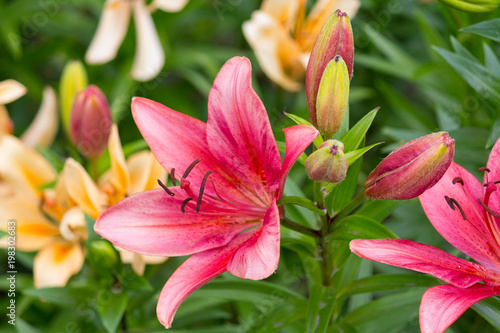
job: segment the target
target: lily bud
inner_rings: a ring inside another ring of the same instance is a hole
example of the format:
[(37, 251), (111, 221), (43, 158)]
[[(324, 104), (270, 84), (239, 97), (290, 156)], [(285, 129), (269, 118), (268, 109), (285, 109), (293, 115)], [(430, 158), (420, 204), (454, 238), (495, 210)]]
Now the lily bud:
[(345, 179), (348, 167), (348, 160), (344, 153), (344, 146), (342, 142), (335, 140), (327, 140), (314, 152), (306, 159), (305, 168), (310, 178), (316, 181), (324, 181), (332, 183), (337, 183), (342, 181)]
[(110, 109), (107, 101), (104, 95), (98, 87), (91, 85), (76, 95), (71, 112), (70, 123), (70, 138), (84, 156), (93, 159), (98, 157), (103, 153), (106, 148), (111, 129), (112, 122)]
[(440, 1), (452, 7), (462, 11), (475, 13), (490, 12), (495, 10), (500, 7), (500, 0), (480, 0), (482, 1), (474, 0), (442, 0)]
[(442, 177), (452, 162), (454, 154), (454, 140), (445, 132), (438, 132), (421, 137), (411, 141), (398, 148), (389, 154), (371, 173), (366, 180), (365, 185), (365, 193), (368, 198), (379, 200), (387, 199), (394, 200), (405, 200), (417, 197), (425, 191), (435, 185)]
[(349, 77), (347, 67), (341, 56), (337, 56), (329, 62), (323, 73), (319, 87), (316, 107), (317, 127), (326, 137), (330, 137), (338, 131), (342, 125), (348, 104), (349, 94)]
[(63, 70), (59, 86), (61, 119), (63, 127), (66, 133), (69, 133), (70, 129), (70, 115), (74, 98), (75, 98), (76, 94), (83, 90), (88, 85), (87, 78), (87, 74), (84, 67), (81, 62), (77, 60), (74, 60), (67, 63)]
[(316, 112), (316, 100), (321, 79), (324, 71), (327, 65), (335, 56), (340, 55), (346, 64), (349, 75), (349, 81), (352, 77), (353, 73), (354, 48), (352, 28), (347, 14), (339, 10), (330, 16), (323, 26), (312, 50), (307, 67), (305, 87), (306, 87), (306, 94), (311, 123), (317, 127)]

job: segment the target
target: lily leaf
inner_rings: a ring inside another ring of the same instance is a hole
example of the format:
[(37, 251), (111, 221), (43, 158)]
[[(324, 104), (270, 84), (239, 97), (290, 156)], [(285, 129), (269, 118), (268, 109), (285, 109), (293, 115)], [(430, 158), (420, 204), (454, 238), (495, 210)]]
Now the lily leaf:
[(325, 333), (328, 326), (335, 302), (335, 291), (333, 287), (328, 287), (313, 285), (310, 291), (307, 309), (307, 320), (306, 333)]
[(476, 303), (471, 307), (477, 312), (492, 325), (498, 330), (500, 330), (500, 298), (496, 297), (491, 297)]
[[(287, 112), (283, 113), (288, 117), (295, 122), (300, 125), (307, 125), (313, 127), (314, 127), (310, 122), (296, 115), (289, 113), (285, 113)], [(318, 147), (324, 142), (322, 136), (320, 135), (319, 134), (313, 142), (316, 147)]]
[(362, 119), (357, 122), (341, 140), (344, 145), (345, 152), (349, 152), (354, 150), (358, 148), (362, 141), (364, 140), (365, 136), (379, 109), (379, 106), (364, 116)]
[(367, 239), (390, 238), (398, 238), (392, 231), (380, 223), (368, 217), (357, 215), (352, 215), (344, 218), (334, 227), (332, 232), (328, 237), (334, 240), (345, 240), (349, 241), (355, 239)]
[(295, 196), (286, 196), (281, 199), (277, 202), (278, 207), (285, 204), (292, 204), (300, 206), (320, 215), (325, 215), (326, 211), (322, 209), (316, 207), (315, 203), (310, 200), (306, 198)]
[(110, 333), (116, 332), (116, 330), (119, 324), (127, 306), (128, 300), (128, 296), (127, 292), (123, 290), (119, 293), (115, 293), (111, 291), (106, 289), (107, 290), (101, 290), (98, 296), (97, 301), (97, 310), (100, 316), (102, 323), (106, 330)]
[(488, 21), (484, 21), (461, 29), (459, 31), (467, 32), (482, 36), (491, 39), (495, 41), (500, 42), (500, 18), (496, 18)]
[(379, 142), (363, 148), (348, 152), (344, 155), (347, 157), (348, 163), (350, 165), (352, 165), (358, 158), (362, 156), (368, 151), (374, 147), (383, 143), (384, 142)]

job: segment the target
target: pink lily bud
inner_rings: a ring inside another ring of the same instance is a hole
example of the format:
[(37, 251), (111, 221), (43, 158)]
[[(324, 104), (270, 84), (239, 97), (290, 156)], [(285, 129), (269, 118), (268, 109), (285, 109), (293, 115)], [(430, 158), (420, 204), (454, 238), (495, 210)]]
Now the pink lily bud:
[(112, 122), (110, 109), (106, 98), (100, 89), (93, 85), (91, 85), (76, 95), (71, 111), (70, 122), (70, 136), (71, 140), (85, 157), (93, 159), (98, 157), (103, 153), (106, 148), (111, 129)]
[(348, 162), (347, 158), (344, 154), (344, 146), (342, 142), (335, 140), (327, 140), (314, 152), (306, 159), (305, 168), (310, 178), (316, 181), (324, 181), (332, 183), (337, 183), (342, 181), (345, 179), (348, 167)]
[(365, 181), (365, 193), (368, 198), (379, 200), (387, 199), (394, 200), (405, 200), (417, 197), (425, 191), (435, 185), (442, 177), (452, 162), (454, 154), (454, 140), (445, 132), (437, 132), (413, 140), (407, 143), (393, 151), (374, 169)]
[(332, 60), (328, 64), (323, 73), (319, 87), (317, 98), (316, 110), (317, 126), (320, 131), (328, 138), (333, 136), (340, 128), (343, 122), (348, 103), (349, 95), (349, 77), (347, 67), (341, 56), (338, 55)]
[(335, 56), (340, 55), (344, 61), (347, 67), (349, 75), (349, 81), (352, 77), (353, 73), (354, 49), (353, 34), (351, 25), (347, 14), (338, 10), (330, 16), (323, 26), (312, 50), (307, 67), (305, 86), (311, 123), (315, 126), (317, 125), (316, 112), (316, 100), (321, 79), (324, 71), (327, 65)]

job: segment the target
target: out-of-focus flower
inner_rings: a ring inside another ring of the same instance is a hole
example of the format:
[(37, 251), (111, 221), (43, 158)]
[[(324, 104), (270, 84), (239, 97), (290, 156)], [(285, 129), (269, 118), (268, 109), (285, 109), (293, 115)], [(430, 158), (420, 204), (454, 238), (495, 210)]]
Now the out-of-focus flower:
[(347, 67), (341, 56), (337, 56), (328, 63), (323, 73), (317, 94), (316, 105), (316, 117), (317, 127), (327, 138), (331, 138), (334, 134), (338, 132), (342, 125), (348, 105), (349, 97), (349, 76)]
[[(270, 79), (287, 90), (296, 91), (301, 87), (300, 81), (303, 79), (311, 51), (323, 25), (331, 14), (337, 9), (344, 11), (352, 18), (356, 13), (360, 5), (359, 0), (318, 0), (306, 19), (306, 0), (264, 0), (260, 9), (252, 14), (251, 19), (243, 24), (243, 32), (248, 42), (254, 51), (262, 69)], [(321, 77), (320, 72), (318, 83)]]
[(344, 147), (343, 143), (337, 140), (327, 140), (314, 152), (310, 155), (308, 157), (305, 162), (305, 168), (310, 178), (316, 181), (324, 181), (332, 183), (339, 183), (345, 179), (348, 167), (348, 160), (344, 153)]
[(162, 184), (163, 189), (154, 190), (138, 193), (109, 208), (97, 220), (95, 230), (117, 246), (143, 254), (167, 256), (180, 256), (192, 254), (172, 275), (161, 292), (157, 309), (159, 319), (165, 327), (170, 327), (175, 312), (184, 299), (195, 290), (225, 271), (242, 278), (263, 279), (273, 273), (277, 267), (279, 259), (280, 227), (279, 211), (276, 202), (281, 195), (288, 172), (295, 160), (320, 132), (310, 126), (300, 125), (285, 129), (287, 151), (282, 165), (266, 111), (251, 85), (251, 66), (248, 59), (235, 57), (228, 61), (219, 72), (209, 95), (208, 108), (208, 120), (207, 124), (172, 110), (158, 103), (142, 98), (135, 98), (132, 103), (132, 113), (141, 133), (164, 168), (171, 171), (173, 188)]
[(136, 33), (136, 50), (131, 73), (133, 78), (140, 81), (146, 81), (152, 79), (159, 73), (163, 66), (165, 57), (150, 11), (158, 9), (166, 11), (180, 11), (185, 5), (188, 0), (159, 0), (153, 1), (149, 8), (149, 10), (144, 0), (107, 0), (104, 7), (96, 32), (87, 52), (85, 56), (86, 62), (90, 64), (100, 64), (105, 63), (115, 58), (118, 50), (126, 35), (130, 19), (133, 14)]
[[(51, 87), (47, 86), (43, 92), (43, 97), (41, 105), (34, 120), (23, 134), (21, 138), (25, 144), (32, 147), (36, 146), (47, 147), (51, 145), (57, 133), (58, 128), (57, 99), (55, 92)], [(26, 92), (26, 87), (17, 81), (11, 79), (0, 82), (0, 136), (12, 133), (14, 125), (8, 114), (7, 110), (4, 105), (9, 103), (23, 96)]]
[(393, 239), (367, 240), (355, 240), (350, 243), (351, 250), (363, 258), (430, 274), (448, 283), (430, 288), (424, 293), (420, 307), (420, 326), (423, 333), (440, 333), (445, 331), (463, 312), (475, 303), (485, 298), (500, 295), (500, 139), (492, 149), (486, 168), (480, 169), (485, 172), (483, 184), (458, 164), (453, 163), (438, 183), (418, 197), (427, 216), (435, 228), (448, 242), (477, 262), (477, 263), (458, 258), (434, 247), (410, 241)]
[(70, 131), (70, 115), (74, 99), (77, 94), (87, 87), (88, 83), (86, 71), (81, 62), (77, 60), (74, 60), (67, 63), (63, 70), (61, 77), (59, 86), (61, 119), (63, 127), (68, 135)]
[(365, 182), (365, 193), (368, 198), (378, 200), (405, 200), (417, 197), (439, 181), (453, 161), (454, 151), (454, 140), (445, 132), (437, 132), (413, 140), (403, 145), (392, 152), (371, 172)]
[(94, 85), (90, 85), (82, 91), (78, 93), (74, 100), (71, 112), (70, 121), (70, 137), (72, 141), (81, 153), (87, 158), (94, 159), (98, 157), (103, 153), (107, 146), (108, 141), (112, 124), (111, 112), (106, 98), (100, 89)]

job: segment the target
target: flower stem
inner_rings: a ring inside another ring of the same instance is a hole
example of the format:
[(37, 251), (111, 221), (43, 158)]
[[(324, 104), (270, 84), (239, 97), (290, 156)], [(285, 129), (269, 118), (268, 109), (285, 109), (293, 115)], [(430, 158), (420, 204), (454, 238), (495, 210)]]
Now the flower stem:
[(320, 237), (319, 232), (312, 229), (304, 226), (293, 221), (285, 217), (281, 219), (281, 224), (286, 227), (290, 229), (301, 233), (315, 238)]
[(366, 201), (366, 196), (364, 190), (358, 194), (354, 199), (337, 214), (333, 217), (333, 219), (339, 221), (350, 213)]

